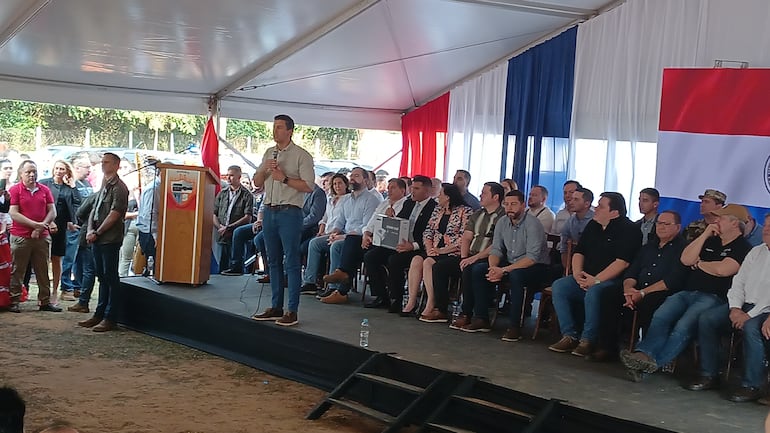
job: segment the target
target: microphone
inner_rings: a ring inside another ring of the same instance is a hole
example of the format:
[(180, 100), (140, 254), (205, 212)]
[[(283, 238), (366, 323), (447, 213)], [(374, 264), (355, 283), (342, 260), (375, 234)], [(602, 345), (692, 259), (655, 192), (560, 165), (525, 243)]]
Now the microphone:
[(134, 169), (129, 171), (124, 174), (124, 176), (130, 174), (143, 170), (147, 168), (156, 166), (158, 164), (162, 162), (158, 160), (155, 160), (155, 161), (147, 163), (141, 166), (141, 168)]
[(273, 150), (272, 154), (272, 158), (275, 160), (277, 160), (278, 154), (279, 153), (277, 148)]

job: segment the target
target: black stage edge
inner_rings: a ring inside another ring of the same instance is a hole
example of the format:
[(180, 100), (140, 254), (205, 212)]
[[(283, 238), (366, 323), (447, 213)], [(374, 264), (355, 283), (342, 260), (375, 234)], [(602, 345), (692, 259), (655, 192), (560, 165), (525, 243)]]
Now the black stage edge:
[[(131, 279), (122, 279), (120, 288), (131, 296), (124, 296), (125, 304), (119, 322), (128, 328), (216, 355), (266, 372), (329, 392), (342, 383), (376, 352), (330, 339), (305, 333), (299, 330), (277, 326), (272, 322), (258, 322), (246, 317), (163, 293), (132, 283)], [(490, 383), (476, 377), (472, 377), (473, 386), (462, 391), (462, 395), (533, 414), (548, 412), (548, 419), (537, 429), (511, 425), (510, 421), (496, 411), (477, 407), (468, 407), (465, 400), (454, 399), (447, 393), (444, 401), (425, 408), (411, 423), (420, 425), (439, 416), (456, 424), (478, 427), (478, 431), (497, 431), (595, 433), (665, 433), (670, 431), (589, 411), (564, 404), (555, 405), (552, 401)], [(355, 387), (350, 398), (383, 412), (396, 414), (404, 410), (404, 402), (397, 392)], [(387, 371), (377, 374), (398, 375), (403, 382), (419, 384), (429, 377), (444, 373), (439, 369), (388, 356)], [(461, 372), (446, 372), (453, 375), (463, 376)]]
[(333, 389), (371, 355), (370, 351), (328, 339), (277, 326), (272, 321), (258, 322), (251, 319), (130, 284), (124, 280), (120, 283), (122, 289), (132, 296), (126, 296), (123, 313), (119, 322), (129, 328), (157, 337), (172, 341), (241, 363), (275, 375), (325, 390)]

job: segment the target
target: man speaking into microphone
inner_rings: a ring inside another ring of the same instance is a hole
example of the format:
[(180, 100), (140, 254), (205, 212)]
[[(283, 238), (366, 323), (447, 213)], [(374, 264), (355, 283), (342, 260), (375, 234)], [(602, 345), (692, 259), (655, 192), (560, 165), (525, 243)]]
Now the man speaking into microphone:
[[(266, 321), (271, 320), (282, 326), (292, 326), (298, 323), (297, 314), (300, 294), (301, 274), (300, 244), (303, 220), (302, 208), (304, 201), (304, 193), (312, 193), (315, 178), (313, 158), (307, 151), (293, 143), (292, 138), (294, 122), (290, 116), (281, 114), (274, 117), (273, 136), (276, 145), (267, 149), (260, 167), (253, 177), (254, 186), (264, 186), (263, 230), (268, 259), (268, 264), (272, 296), (272, 305), (263, 312), (252, 316), (253, 320)], [(287, 310), (283, 309), (284, 299), (283, 274), (287, 273), (289, 296)]]

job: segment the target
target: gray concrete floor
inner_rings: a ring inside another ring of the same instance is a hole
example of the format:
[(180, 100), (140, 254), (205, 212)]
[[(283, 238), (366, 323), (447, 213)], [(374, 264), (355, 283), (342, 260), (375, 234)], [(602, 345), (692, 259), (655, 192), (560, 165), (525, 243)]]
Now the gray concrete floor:
[[(683, 433), (760, 432), (769, 408), (755, 403), (736, 404), (728, 401), (717, 391), (691, 392), (680, 387), (680, 378), (668, 374), (656, 373), (641, 383), (632, 383), (626, 379), (621, 363), (594, 363), (569, 355), (550, 352), (546, 346), (555, 340), (547, 330), (541, 332), (536, 341), (530, 340), (532, 324), (525, 329), (525, 339), (514, 343), (501, 342), (500, 338), (507, 323), (506, 319), (500, 319), (490, 334), (471, 334), (449, 329), (446, 324), (430, 324), (388, 313), (381, 309), (362, 309), (361, 293), (350, 293), (350, 303), (342, 305), (325, 305), (311, 296), (301, 296), (299, 315), (300, 324), (294, 330), (358, 345), (360, 322), (367, 317), (370, 323), (370, 350), (390, 352), (409, 360), (442, 369), (482, 376), (497, 384), (541, 397), (563, 399), (578, 407)], [(214, 275), (208, 284), (197, 288), (170, 284), (156, 285), (145, 278), (135, 277), (123, 281), (245, 316), (270, 306), (270, 286), (259, 284), (252, 276), (230, 277)]]

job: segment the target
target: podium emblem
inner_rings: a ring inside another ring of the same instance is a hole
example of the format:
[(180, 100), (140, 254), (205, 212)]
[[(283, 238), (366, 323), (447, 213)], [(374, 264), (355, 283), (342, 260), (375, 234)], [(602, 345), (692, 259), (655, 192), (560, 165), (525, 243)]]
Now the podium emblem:
[(183, 208), (188, 206), (192, 200), (194, 201), (196, 193), (196, 179), (191, 179), (188, 175), (194, 176), (198, 174), (180, 170), (169, 170), (169, 181), (170, 187), (168, 191), (173, 199), (178, 208)]

